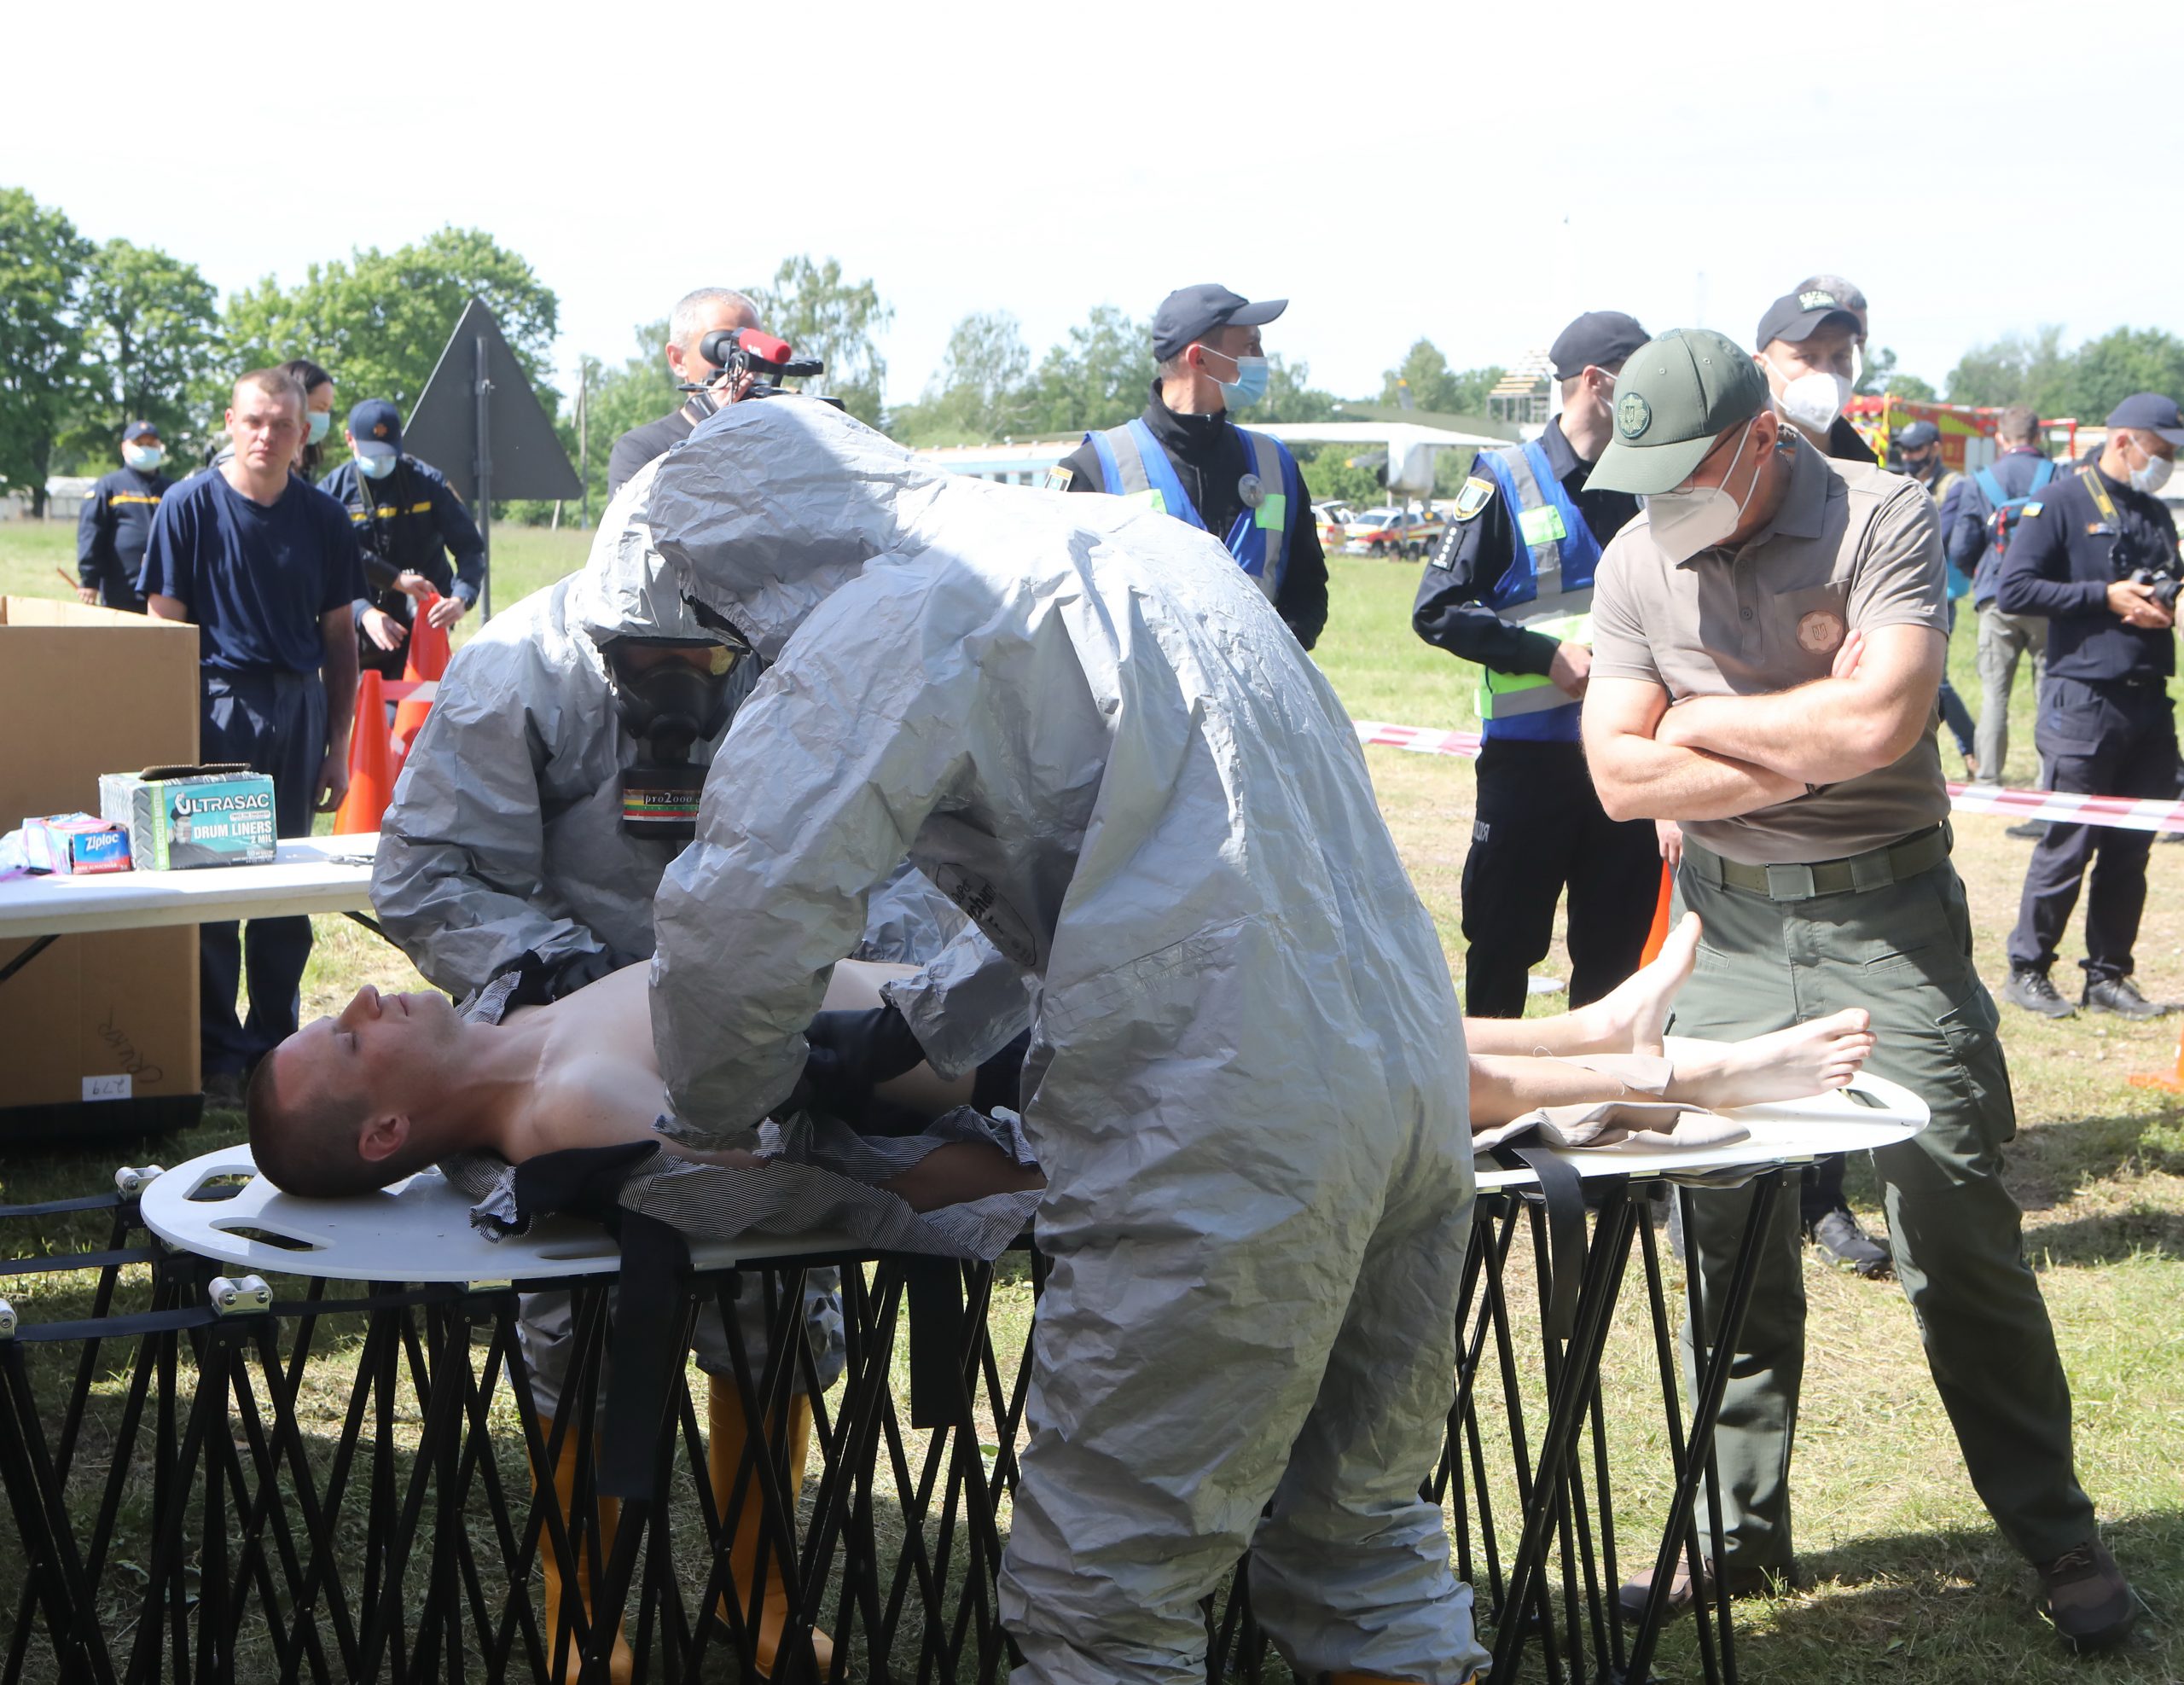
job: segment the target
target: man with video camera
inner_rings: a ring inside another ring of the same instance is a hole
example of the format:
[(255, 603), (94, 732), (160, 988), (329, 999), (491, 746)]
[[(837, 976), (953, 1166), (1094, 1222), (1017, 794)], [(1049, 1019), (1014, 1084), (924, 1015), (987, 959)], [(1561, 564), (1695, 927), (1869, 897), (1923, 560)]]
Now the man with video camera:
[[(2026, 503), (2000, 567), (1996, 601), (2004, 614), (2045, 616), (2050, 630), (2035, 736), (2056, 791), (2148, 798), (2173, 798), (2178, 787), (2178, 747), (2167, 682), (2175, 671), (2175, 600), (2184, 572), (2174, 520), (2157, 494), (2171, 474), (2184, 429), (2175, 400), (2150, 392), (2129, 397), (2106, 417), (2107, 438), (2098, 458), (2055, 479), (2039, 499)], [(2034, 851), (2024, 882), (2019, 919), (2007, 944), (2012, 970), (2003, 998), (2051, 1019), (2076, 1013), (2048, 978), (2089, 862), (2096, 856), (2087, 908), (2084, 1008), (2140, 1020), (2175, 1009), (2146, 999), (2133, 983), (2133, 949), (2143, 911), (2150, 832), (2111, 826), (2053, 822)]]
[(639, 469), (687, 438), (718, 405), (706, 390), (723, 371), (702, 355), (701, 347), (707, 336), (718, 330), (758, 327), (758, 307), (746, 295), (724, 288), (699, 288), (684, 295), (673, 308), (664, 351), (668, 369), (677, 385), (690, 396), (667, 415), (623, 433), (611, 448), (607, 491), (611, 498)]

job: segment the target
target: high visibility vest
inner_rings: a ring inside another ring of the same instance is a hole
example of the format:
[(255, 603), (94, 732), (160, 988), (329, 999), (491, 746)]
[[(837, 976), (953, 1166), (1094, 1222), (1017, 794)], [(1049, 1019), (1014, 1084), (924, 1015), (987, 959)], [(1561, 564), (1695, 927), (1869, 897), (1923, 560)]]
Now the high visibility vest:
[[(1603, 548), (1561, 483), (1542, 446), (1536, 441), (1480, 454), (1476, 463), (1492, 477), (1512, 515), (1513, 557), (1510, 565), (1482, 601), (1507, 620), (1560, 641), (1589, 645), (1592, 587)], [(1475, 702), (1490, 736), (1575, 740), (1578, 705), (1543, 674), (1509, 673), (1485, 667)], [(1565, 717), (1510, 724), (1524, 717), (1545, 715), (1567, 709)]]
[[(1303, 501), (1302, 474), (1287, 448), (1270, 437), (1236, 427), (1250, 452), (1261, 497), (1256, 506), (1246, 506), (1224, 539), (1227, 548), (1269, 601), (1276, 600), (1286, 569), (1289, 513)], [(1171, 514), (1203, 531), (1208, 530), (1182, 484), (1166, 453), (1141, 417), (1123, 426), (1084, 436), (1095, 450), (1107, 491)]]

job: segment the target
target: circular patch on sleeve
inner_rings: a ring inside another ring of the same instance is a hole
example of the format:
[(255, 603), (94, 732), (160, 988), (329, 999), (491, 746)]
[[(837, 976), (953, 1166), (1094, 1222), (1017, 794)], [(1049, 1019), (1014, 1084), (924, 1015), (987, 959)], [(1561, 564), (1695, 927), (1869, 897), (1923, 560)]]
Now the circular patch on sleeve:
[(1801, 647), (1818, 655), (1831, 654), (1841, 646), (1846, 634), (1846, 624), (1842, 617), (1832, 612), (1821, 610), (1807, 613), (1800, 618), (1797, 628), (1797, 639)]
[(1635, 439), (1642, 435), (1651, 423), (1651, 405), (1643, 395), (1635, 392), (1628, 392), (1622, 395), (1617, 404), (1616, 415), (1618, 432), (1626, 439)]

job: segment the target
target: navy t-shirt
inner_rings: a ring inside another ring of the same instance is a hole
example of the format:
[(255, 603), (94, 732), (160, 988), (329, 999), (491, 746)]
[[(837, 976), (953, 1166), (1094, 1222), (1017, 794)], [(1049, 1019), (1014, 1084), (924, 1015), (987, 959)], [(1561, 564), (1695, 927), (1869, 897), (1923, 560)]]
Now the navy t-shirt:
[(200, 659), (206, 667), (229, 672), (276, 671), (308, 673), (320, 670), (325, 652), (319, 618), (364, 595), (360, 555), (348, 516), (339, 503), (293, 474), (273, 505), (260, 505), (235, 490), (218, 468), (192, 476), (164, 497), (154, 518), (143, 566), (142, 590), (178, 599), (200, 629)]

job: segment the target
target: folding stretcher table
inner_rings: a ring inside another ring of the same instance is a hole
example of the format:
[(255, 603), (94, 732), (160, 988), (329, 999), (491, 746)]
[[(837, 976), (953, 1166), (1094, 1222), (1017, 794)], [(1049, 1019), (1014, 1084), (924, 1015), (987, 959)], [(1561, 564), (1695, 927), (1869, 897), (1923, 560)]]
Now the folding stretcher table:
[[(613, 1624), (545, 1631), (531, 1601), (531, 1562), (542, 1549), (590, 1566), (597, 1611), (629, 1610), (629, 1635), (662, 1677), (693, 1677), (724, 1629), (706, 1617), (729, 1581), (723, 1544), (759, 1492), (780, 1518), (787, 1472), (754, 1441), (720, 1514), (678, 1346), (650, 1428), (653, 1499), (628, 1506), (611, 1554), (590, 1525), (596, 1379), (609, 1343), (605, 1290), (622, 1263), (613, 1241), (592, 1224), (549, 1218), (524, 1236), (492, 1243), (470, 1228), (467, 1200), (433, 1174), (363, 1201), (295, 1201), (252, 1182), (247, 1149), (226, 1149), (88, 1204), (117, 1207), (112, 1245), (74, 1261), (102, 1274), (90, 1320), (0, 1332), (0, 1472), (32, 1561), (3, 1680), (20, 1676), (37, 1616), (72, 1678), (217, 1677), (233, 1664), (246, 1618), (262, 1619), (282, 1676), (322, 1678), (543, 1676), (569, 1644), (604, 1662)], [(1662, 1411), (1675, 1488), (1653, 1559), (1660, 1583), (1679, 1553), (1704, 1554), (1692, 1519), (1763, 1225), (1786, 1174), (1820, 1153), (1889, 1145), (1924, 1126), (1926, 1108), (1902, 1088), (1866, 1077), (1852, 1095), (1745, 1111), (1751, 1140), (1693, 1153), (1556, 1154), (1582, 1178), (1591, 1222), (1557, 1235), (1532, 1170), (1481, 1167), (1479, 1213), (1464, 1266), (1457, 1372), (1446, 1444), (1425, 1489), (1451, 1508), (1459, 1574), (1477, 1587), (1501, 1679), (1513, 1679), (1530, 1644), (1550, 1680), (1645, 1680), (1663, 1615), (1619, 1629), (1608, 1429)], [(843, 1264), (847, 1378), (834, 1409), (813, 1398), (821, 1467), (810, 1524), (768, 1526), (763, 1573), (785, 1581), (796, 1614), (775, 1676), (810, 1676), (798, 1635), (823, 1626), (858, 1676), (995, 1677), (1008, 1655), (992, 1598), (1029, 1364), (1006, 1374), (987, 1323), (990, 1267), (874, 1254), (837, 1235), (694, 1248), (670, 1314), (683, 1335), (702, 1303), (756, 1290), (769, 1313), (770, 1355), (757, 1364), (731, 1340), (747, 1420), (775, 1420), (799, 1368), (812, 1380), (799, 1304), (805, 1267)], [(1761, 1183), (1713, 1351), (1704, 1352), (1687, 1426), (1680, 1404), (1673, 1323), (1647, 1205), (1650, 1189), (1727, 1177)], [(79, 1543), (62, 1498), (102, 1337), (142, 1339), (99, 1518)], [(514, 1337), (516, 1287), (568, 1287), (579, 1300), (569, 1407), (542, 1440)], [(333, 1450), (308, 1455), (297, 1410), (302, 1375), (325, 1317), (364, 1312), (362, 1351)], [(1611, 1414), (1597, 1379), (1634, 1239), (1640, 1246), (1660, 1392)], [(136, 1620), (108, 1632), (100, 1621), (133, 1444), (150, 1468), (154, 1523)], [(494, 1403), (505, 1386), (534, 1464), (578, 1435), (578, 1498), (567, 1524), (552, 1502), (513, 1498), (494, 1454)], [(84, 1342), (77, 1388), (50, 1443), (31, 1393), (20, 1347), (36, 1339)], [(1240, 1574), (1223, 1608), (1210, 1606), (1210, 1676), (1257, 1676), (1263, 1652)], [(149, 1311), (110, 1315), (115, 1269), (155, 1255), (123, 1244), (139, 1201), (142, 1224), (170, 1246)], [(945, 1339), (910, 1341), (911, 1425), (936, 1428), (921, 1450), (905, 1430), (897, 1385), (903, 1305), (918, 1297), (939, 1306)], [(1535, 1362), (1507, 1291), (1511, 1241), (1530, 1229), (1544, 1324)], [(1699, 1655), (1709, 1680), (1735, 1677), (1726, 1607), (1701, 1612)], [(669, 1490), (694, 1489), (700, 1553), (668, 1525)], [(1506, 1435), (1518, 1502), (1497, 1527), (1493, 1497)], [(302, 1297), (276, 1302), (259, 1272), (305, 1278)], [(748, 1662), (752, 1638), (738, 1611), (724, 1641)], [(195, 1397), (175, 1384), (182, 1352), (196, 1357)], [(414, 1432), (405, 1477), (395, 1443)]]

